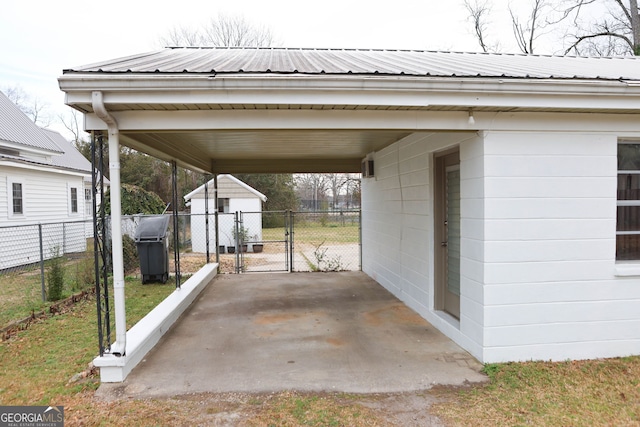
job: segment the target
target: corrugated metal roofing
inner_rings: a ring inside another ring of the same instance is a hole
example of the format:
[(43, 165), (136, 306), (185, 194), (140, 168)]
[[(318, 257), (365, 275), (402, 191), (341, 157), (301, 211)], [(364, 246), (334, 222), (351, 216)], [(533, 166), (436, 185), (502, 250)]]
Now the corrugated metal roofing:
[(34, 123), (12, 102), (9, 99), (4, 93), (0, 92), (0, 139), (11, 143), (15, 143), (30, 147), (47, 150), (53, 153), (62, 153), (63, 151)]
[(69, 169), (73, 169), (91, 174), (91, 163), (73, 146), (71, 142), (66, 140), (60, 133), (46, 129), (41, 129), (63, 152), (63, 154), (58, 156), (53, 156), (51, 164)]
[(598, 58), (501, 54), (393, 50), (288, 49), (284, 48), (166, 48), (161, 50), (68, 69), (64, 73), (199, 73), (214, 74), (261, 73), (331, 75), (377, 75), (447, 77), (478, 77), (559, 79), (640, 80), (640, 59), (632, 57)]

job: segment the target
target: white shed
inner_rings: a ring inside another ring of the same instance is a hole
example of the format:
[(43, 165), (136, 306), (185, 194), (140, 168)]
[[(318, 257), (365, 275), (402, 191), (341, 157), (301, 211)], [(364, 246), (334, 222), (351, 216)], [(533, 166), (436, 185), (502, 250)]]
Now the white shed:
[[(220, 229), (219, 246), (224, 248), (221, 252), (226, 251), (228, 247), (235, 247), (235, 219), (236, 213), (242, 213), (243, 221), (241, 226), (245, 236), (245, 241), (249, 241), (249, 251), (252, 247), (252, 243), (262, 241), (262, 203), (266, 202), (266, 196), (237, 178), (228, 174), (218, 175), (218, 196), (216, 201), (214, 182), (213, 178), (207, 184), (209, 223), (209, 252), (215, 252), (216, 237), (215, 232), (214, 213), (218, 211), (219, 231)], [(184, 196), (185, 201), (190, 202), (191, 212), (192, 252), (206, 253), (205, 200), (205, 186), (204, 184)]]

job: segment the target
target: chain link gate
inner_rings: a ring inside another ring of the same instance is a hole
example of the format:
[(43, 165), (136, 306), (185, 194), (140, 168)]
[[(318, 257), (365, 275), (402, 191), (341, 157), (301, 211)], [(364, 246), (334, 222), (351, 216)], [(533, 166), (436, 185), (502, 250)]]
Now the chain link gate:
[(290, 232), (291, 212), (285, 211), (239, 212), (234, 213), (234, 221), (231, 234), (232, 247), (227, 247), (227, 251), (231, 250), (235, 259), (235, 273), (254, 272), (275, 272), (290, 271)]
[(230, 235), (230, 246), (226, 246), (227, 258), (234, 257), (234, 269), (235, 273), (256, 272), (275, 272), (279, 271), (298, 272), (323, 271), (356, 271), (361, 269), (361, 231), (359, 210), (343, 211), (307, 212), (280, 211), (246, 212), (239, 211), (232, 215), (233, 219)]

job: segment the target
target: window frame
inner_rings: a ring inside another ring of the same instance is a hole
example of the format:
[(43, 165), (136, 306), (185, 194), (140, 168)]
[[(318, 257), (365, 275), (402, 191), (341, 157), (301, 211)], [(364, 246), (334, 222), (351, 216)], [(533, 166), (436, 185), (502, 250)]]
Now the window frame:
[[(12, 215), (24, 215), (24, 199), (23, 184), (19, 182), (11, 182), (11, 197), (12, 201), (11, 208)], [(18, 186), (19, 194), (18, 199), (16, 196), (16, 186)], [(17, 201), (19, 201), (19, 210), (16, 210)]]
[[(75, 185), (69, 184), (67, 193), (68, 195), (68, 207), (70, 216), (75, 216), (79, 215), (79, 208), (78, 191), (78, 187)], [(75, 191), (75, 200), (74, 199), (74, 189)]]
[(228, 198), (218, 198), (217, 201), (217, 209), (218, 213), (230, 213), (230, 199)]
[[(24, 218), (26, 214), (26, 180), (18, 178), (13, 178), (7, 177), (7, 214), (8, 218)], [(14, 212), (14, 195), (13, 190), (14, 184), (19, 184), (21, 187), (21, 212)]]
[(619, 207), (640, 207), (640, 197), (634, 200), (624, 199), (619, 199), (620, 188), (618, 187), (621, 175), (636, 175), (640, 176), (640, 169), (636, 170), (623, 170), (619, 169), (619, 145), (640, 145), (640, 141), (630, 140), (619, 140), (616, 145), (616, 235), (616, 244), (615, 259), (617, 263), (640, 263), (640, 256), (636, 259), (619, 259), (617, 247), (618, 247), (618, 236), (640, 235), (640, 230), (619, 230), (618, 214), (617, 212)]

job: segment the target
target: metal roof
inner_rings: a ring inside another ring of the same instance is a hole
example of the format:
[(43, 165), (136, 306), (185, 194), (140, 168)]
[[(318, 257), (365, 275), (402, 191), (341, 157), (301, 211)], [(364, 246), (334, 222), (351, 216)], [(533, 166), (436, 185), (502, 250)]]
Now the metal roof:
[(62, 153), (63, 151), (27, 116), (7, 97), (4, 93), (0, 92), (0, 141), (21, 145), (27, 147), (48, 151), (52, 153)]
[(185, 47), (179, 48), (169, 48), (63, 70), (65, 74), (76, 73), (168, 73), (227, 74), (250, 73), (298, 74), (424, 76), (429, 77), (481, 77), (543, 79), (559, 79), (640, 80), (640, 59), (634, 57), (592, 58), (582, 57), (473, 53), (403, 50), (298, 49), (276, 48), (223, 48)]
[(73, 169), (91, 174), (91, 163), (75, 148), (71, 142), (66, 140), (60, 133), (46, 129), (41, 129), (63, 152), (63, 154), (58, 156), (53, 156), (51, 162), (53, 165), (69, 169)]

